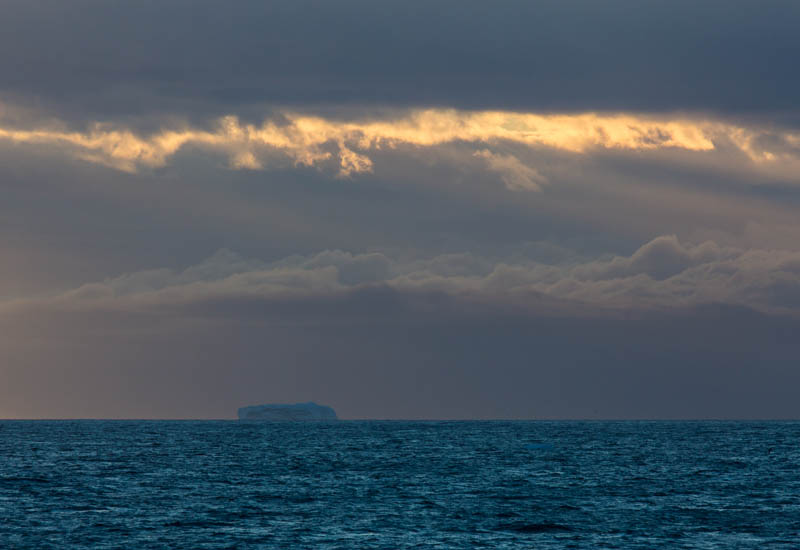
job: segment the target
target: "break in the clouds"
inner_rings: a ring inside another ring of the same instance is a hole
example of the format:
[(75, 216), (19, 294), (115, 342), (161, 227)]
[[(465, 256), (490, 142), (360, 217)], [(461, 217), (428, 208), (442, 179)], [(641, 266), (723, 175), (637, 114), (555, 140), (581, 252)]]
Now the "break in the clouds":
[(231, 417), (241, 403), (314, 400), (333, 404), (344, 418), (721, 417), (797, 417), (797, 326), (800, 313), (800, 113), (797, 109), (800, 10), (796, 2), (682, 1), (387, 2), (201, 1), (132, 2), (5, 1), (0, 18), (0, 370), (0, 416)]

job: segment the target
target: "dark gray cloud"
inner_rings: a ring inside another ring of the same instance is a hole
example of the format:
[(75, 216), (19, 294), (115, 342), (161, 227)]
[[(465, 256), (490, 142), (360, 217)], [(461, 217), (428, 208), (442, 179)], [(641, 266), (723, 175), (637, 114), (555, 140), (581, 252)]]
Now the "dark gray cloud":
[(800, 82), (795, 66), (800, 49), (800, 7), (791, 0), (751, 2), (737, 0), (640, 2), (632, 0), (586, 1), (421, 2), (348, 0), (343, 2), (247, 1), (231, 3), (180, 0), (131, 2), (17, 0), (5, 2), (0, 27), (0, 94), (79, 117), (102, 118), (170, 112), (201, 115), (235, 112), (263, 117), (263, 104), (326, 105), (442, 105), (447, 107), (578, 110), (709, 110), (734, 113), (795, 112)]

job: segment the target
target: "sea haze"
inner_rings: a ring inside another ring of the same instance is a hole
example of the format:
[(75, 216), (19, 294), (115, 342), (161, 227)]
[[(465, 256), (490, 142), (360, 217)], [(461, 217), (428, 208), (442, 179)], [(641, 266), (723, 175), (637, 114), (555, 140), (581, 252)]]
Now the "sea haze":
[(800, 422), (565, 422), (460, 422), (346, 421), (335, 423), (259, 423), (228, 421), (4, 421), (0, 423), (0, 547), (19, 549), (78, 548), (456, 548), (682, 548), (793, 549), (800, 540)]

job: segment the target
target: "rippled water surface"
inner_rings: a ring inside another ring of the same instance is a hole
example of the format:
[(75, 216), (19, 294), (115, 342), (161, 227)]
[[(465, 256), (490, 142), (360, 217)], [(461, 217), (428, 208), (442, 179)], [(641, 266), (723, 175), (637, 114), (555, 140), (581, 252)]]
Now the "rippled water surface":
[(576, 548), (800, 548), (800, 423), (686, 422), (351, 422), (304, 424), (217, 422), (81, 421), (4, 421), (0, 423), (0, 548)]

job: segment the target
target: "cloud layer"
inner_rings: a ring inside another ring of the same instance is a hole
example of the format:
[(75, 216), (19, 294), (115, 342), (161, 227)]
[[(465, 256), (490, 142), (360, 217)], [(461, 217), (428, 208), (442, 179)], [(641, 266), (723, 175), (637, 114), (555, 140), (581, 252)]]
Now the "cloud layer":
[(234, 115), (219, 119), (214, 130), (203, 130), (186, 126), (140, 135), (126, 128), (95, 122), (87, 132), (67, 131), (57, 123), (48, 128), (24, 128), (0, 127), (0, 139), (13, 143), (61, 148), (83, 159), (126, 171), (163, 166), (182, 149), (194, 148), (228, 156), (231, 168), (259, 170), (287, 159), (296, 166), (334, 167), (339, 176), (371, 172), (375, 163), (368, 155), (373, 151), (397, 151), (405, 148), (430, 149), (453, 143), (469, 144), (476, 147), (473, 156), (483, 159), (490, 170), (499, 173), (508, 189), (538, 191), (546, 180), (535, 168), (526, 165), (513, 155), (494, 152), (486, 148), (512, 145), (581, 154), (599, 150), (639, 151), (676, 150), (718, 153), (717, 163), (725, 164), (731, 149), (765, 172), (789, 174), (800, 165), (800, 133), (767, 127), (737, 125), (708, 119), (676, 118), (628, 114), (548, 114), (501, 112), (466, 112), (451, 110), (419, 110), (395, 116), (348, 120), (292, 113), (285, 113), (258, 126), (240, 122)]
[(69, 112), (80, 120), (134, 115), (146, 109), (207, 117), (243, 111), (260, 104), (370, 104), (404, 106), (447, 106), (472, 109), (585, 111), (602, 110), (670, 111), (682, 109), (736, 113), (796, 111), (800, 85), (795, 66), (800, 44), (796, 31), (800, 10), (794, 1), (774, 0), (756, 3), (742, 0), (662, 1), (609, 0), (601, 5), (589, 0), (524, 2), (505, 0), (491, 4), (470, 0), (447, 0), (430, 4), (390, 0), (379, 5), (365, 0), (295, 2), (291, 0), (244, 0), (224, 7), (210, 0), (124, 3), (79, 0), (66, 6), (48, 0), (12, 0), (5, 3), (0, 29), (0, 93)]
[(548, 263), (528, 257), (487, 258), (468, 253), (448, 254), (434, 257), (398, 260), (379, 252), (356, 254), (334, 250), (307, 256), (294, 256), (275, 262), (250, 261), (228, 250), (221, 250), (203, 262), (186, 270), (156, 269), (127, 274), (100, 282), (86, 284), (53, 298), (6, 302), (4, 307), (10, 311), (29, 304), (37, 307), (166, 310), (228, 300), (322, 301), (360, 289), (382, 288), (396, 292), (424, 295), (441, 294), (478, 306), (563, 315), (626, 312), (685, 309), (711, 304), (726, 304), (753, 308), (767, 313), (800, 314), (800, 252), (769, 250), (748, 250), (720, 246), (710, 241), (695, 245), (680, 243), (675, 236), (661, 236), (643, 245), (632, 255), (585, 260), (565, 251), (559, 263)]

